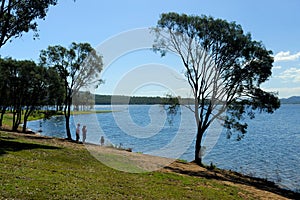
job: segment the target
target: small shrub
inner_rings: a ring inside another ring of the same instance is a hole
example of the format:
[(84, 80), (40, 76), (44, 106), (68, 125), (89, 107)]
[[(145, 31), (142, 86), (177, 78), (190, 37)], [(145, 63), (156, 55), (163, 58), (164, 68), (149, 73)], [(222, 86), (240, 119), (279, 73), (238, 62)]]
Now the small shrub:
[(205, 167), (209, 170), (213, 170), (216, 169), (216, 165), (212, 164), (214, 163), (212, 161), (209, 166)]
[(183, 159), (177, 159), (178, 162), (183, 163), (188, 163), (188, 161)]

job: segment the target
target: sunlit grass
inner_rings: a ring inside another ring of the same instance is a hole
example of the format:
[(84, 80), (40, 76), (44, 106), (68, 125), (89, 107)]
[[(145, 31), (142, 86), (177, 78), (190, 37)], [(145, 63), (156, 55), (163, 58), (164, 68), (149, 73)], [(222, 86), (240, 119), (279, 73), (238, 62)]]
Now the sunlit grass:
[[(3, 121), (3, 127), (7, 128), (11, 128), (13, 123), (13, 115), (11, 112), (7, 112), (4, 114)], [(107, 110), (98, 110), (96, 111), (72, 111), (71, 114), (72, 115), (91, 114), (94, 114), (109, 113), (113, 111)], [(46, 118), (45, 117), (45, 112), (43, 111), (36, 111), (32, 113), (31, 114), (28, 118), (28, 121), (32, 121), (42, 119)], [(59, 111), (54, 114), (55, 115), (63, 115), (63, 112), (61, 111)], [(22, 112), (21, 123), (21, 124), (23, 123), (24, 115)]]
[[(27, 137), (17, 135), (8, 133), (0, 132), (0, 143), (2, 146), (0, 153), (0, 199), (241, 199), (240, 193), (248, 194), (235, 187), (229, 186), (217, 181), (196, 177), (164, 172), (132, 173), (127, 173), (115, 170), (104, 165), (89, 154), (87, 150), (78, 144), (74, 145), (76, 147), (66, 147), (60, 144), (54, 143), (49, 139), (33, 140)], [(113, 158), (108, 155), (108, 159)]]

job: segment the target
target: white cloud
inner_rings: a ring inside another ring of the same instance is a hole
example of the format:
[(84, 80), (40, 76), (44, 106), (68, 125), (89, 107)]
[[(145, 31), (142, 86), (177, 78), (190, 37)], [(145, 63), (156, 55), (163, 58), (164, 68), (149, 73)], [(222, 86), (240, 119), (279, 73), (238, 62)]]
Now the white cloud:
[(281, 61), (292, 61), (296, 60), (300, 58), (300, 52), (298, 52), (295, 54), (291, 54), (290, 51), (285, 52), (281, 51), (282, 52), (277, 53), (274, 58), (275, 63), (276, 62)]
[(279, 74), (277, 77), (284, 80), (285, 81), (290, 81), (294, 83), (299, 83), (300, 81), (300, 69), (293, 67), (294, 68), (290, 68)]
[(282, 98), (287, 98), (293, 96), (300, 96), (300, 87), (285, 87), (283, 88), (263, 88), (263, 90), (270, 92), (278, 92), (279, 97)]
[(281, 66), (275, 66), (271, 69), (281, 69), (283, 67)]

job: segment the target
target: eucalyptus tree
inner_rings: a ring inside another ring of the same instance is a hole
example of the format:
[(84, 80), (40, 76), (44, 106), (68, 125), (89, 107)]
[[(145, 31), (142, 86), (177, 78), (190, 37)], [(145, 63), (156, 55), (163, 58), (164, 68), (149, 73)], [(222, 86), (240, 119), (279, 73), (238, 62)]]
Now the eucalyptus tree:
[(221, 118), (229, 136), (234, 132), (238, 133), (237, 139), (241, 139), (247, 131), (247, 124), (242, 119), (247, 115), (254, 119), (255, 110), (264, 111), (270, 114), (281, 105), (275, 93), (269, 93), (264, 91), (260, 88), (261, 84), (268, 80), (272, 73), (271, 71), (273, 62), (272, 52), (266, 49), (262, 43), (252, 39), (250, 33), (244, 33), (241, 26), (233, 22), (228, 22), (225, 20), (204, 16), (189, 16), (184, 14), (170, 13), (166, 13), (161, 15), (156, 28), (153, 29), (156, 35), (156, 40), (153, 48), (164, 56), (168, 51), (174, 52), (180, 56), (184, 67), (187, 80), (192, 90), (194, 105), (190, 109), (194, 114), (197, 126), (196, 142), (195, 147), (195, 160), (197, 164), (202, 165), (201, 151), (202, 139), (209, 126), (217, 119)]
[(22, 132), (26, 132), (27, 128), (27, 124), (28, 118), (35, 110), (39, 109), (48, 104), (48, 99), (47, 97), (48, 91), (47, 70), (45, 67), (37, 66), (35, 62), (26, 60), (24, 61), (19, 61), (20, 69), (19, 76), (21, 80), (20, 83), (21, 83), (20, 87), (22, 92), (22, 98), (21, 102), (23, 115), (23, 123)]
[(55, 106), (55, 111), (61, 111), (63, 107), (65, 95), (64, 84), (61, 80), (60, 75), (54, 68), (48, 68), (47, 71), (46, 76), (47, 88), (47, 106), (53, 107), (52, 108), (52, 110)]
[(6, 67), (6, 60), (0, 58), (0, 127), (2, 127), (3, 118), (6, 111), (9, 106), (9, 100), (10, 102), (9, 95), (9, 86), (8, 81), (9, 71)]
[(71, 108), (73, 96), (81, 89), (85, 87), (93, 86), (97, 86), (101, 81), (99, 78), (99, 74), (102, 70), (103, 65), (102, 61), (102, 57), (92, 48), (90, 44), (86, 43), (72, 43), (68, 49), (59, 45), (53, 46), (49, 46), (46, 50), (42, 50), (40, 56), (40, 63), (45, 66), (56, 69), (59, 74), (60, 74), (61, 80), (64, 86), (65, 93), (64, 104), (64, 113), (66, 121), (66, 127), (67, 139), (71, 140), (70, 122)]
[(11, 108), (13, 116), (12, 125), (12, 130), (17, 131), (22, 121), (22, 114), (24, 114), (23, 121), (23, 132), (27, 132), (26, 131), (27, 120), (31, 113), (43, 104), (47, 90), (45, 82), (45, 69), (36, 65), (33, 61), (25, 60), (18, 61), (10, 58), (6, 59), (1, 61), (2, 68), (2, 72), (5, 72), (5, 83), (1, 90), (1, 96), (2, 114), (4, 115), (7, 107)]
[(16, 60), (9, 58), (5, 60), (5, 66), (8, 71), (7, 78), (7, 82), (9, 90), (8, 92), (9, 106), (13, 116), (12, 121), (12, 131), (17, 131), (18, 128), (21, 122), (22, 106), (22, 101), (23, 93), (21, 80), (20, 73), (21, 64)]
[(45, 106), (52, 105), (52, 104), (56, 105), (59, 100), (63, 98), (63, 93), (61, 85), (59, 81), (57, 72), (52, 69), (48, 69), (41, 66), (37, 66), (35, 62), (27, 60), (20, 60), (20, 61), (9, 58), (0, 59), (0, 107), (1, 111), (0, 120), (0, 126), (2, 126), (3, 117), (9, 107), (11, 109), (13, 116), (12, 130), (17, 131), (21, 122), (23, 122), (23, 132), (26, 132), (28, 118), (32, 113), (34, 111), (39, 110)]
[(20, 37), (25, 32), (29, 32), (31, 29), (35, 33), (35, 37), (39, 36), (38, 35), (38, 28), (37, 19), (45, 19), (47, 11), (51, 5), (56, 5), (58, 0), (0, 0), (0, 48), (8, 41), (10, 41), (14, 37)]
[(83, 111), (85, 110), (89, 110), (93, 108), (95, 104), (95, 98), (94, 94), (93, 94), (88, 91), (81, 91), (76, 94), (74, 99), (73, 100), (74, 110), (79, 111), (79, 110)]

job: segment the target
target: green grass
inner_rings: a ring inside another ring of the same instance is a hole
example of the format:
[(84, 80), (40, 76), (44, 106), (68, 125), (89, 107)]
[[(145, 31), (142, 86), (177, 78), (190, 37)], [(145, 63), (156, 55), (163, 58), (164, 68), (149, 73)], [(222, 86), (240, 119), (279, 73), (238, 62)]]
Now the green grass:
[(13, 118), (12, 114), (5, 114), (3, 118), (3, 123), (2, 121), (3, 125), (5, 125), (11, 127), (12, 125)]
[(136, 164), (131, 162), (130, 160), (126, 158), (121, 155), (109, 154), (98, 153), (95, 155), (97, 159), (106, 164), (107, 166), (112, 167), (115, 169), (126, 172), (131, 172), (140, 173), (145, 172), (147, 171), (143, 169), (136, 166)]
[[(4, 132), (0, 132), (0, 194), (0, 199), (241, 199), (240, 192), (248, 196), (247, 192), (241, 190), (235, 187), (225, 185), (218, 181), (203, 178), (164, 172), (152, 172), (135, 174), (118, 171), (108, 167), (102, 164), (97, 160), (84, 148), (66, 147), (61, 144), (56, 144), (50, 139), (33, 139), (29, 137)], [(111, 159), (111, 156), (107, 156), (107, 159)]]
[[(71, 115), (91, 114), (92, 114), (96, 113), (98, 114), (105, 113), (109, 113), (113, 111), (107, 110), (98, 110), (96, 111), (73, 111), (72, 110)], [(13, 117), (12, 113), (8, 112), (5, 115), (4, 113), (3, 124), (4, 126), (8, 128), (11, 128), (12, 126)], [(44, 112), (35, 111), (28, 117), (28, 121), (32, 121), (41, 119), (45, 118), (45, 116)], [(62, 115), (64, 114), (60, 111), (59, 111), (55, 114), (58, 115)], [(22, 115), (21, 120), (21, 124), (24, 118), (24, 115)]]
[(91, 114), (98, 113), (96, 114), (101, 113), (99, 114), (104, 113), (109, 113), (113, 111), (107, 110), (97, 110), (95, 111), (72, 111), (71, 113), (72, 115), (85, 114)]

